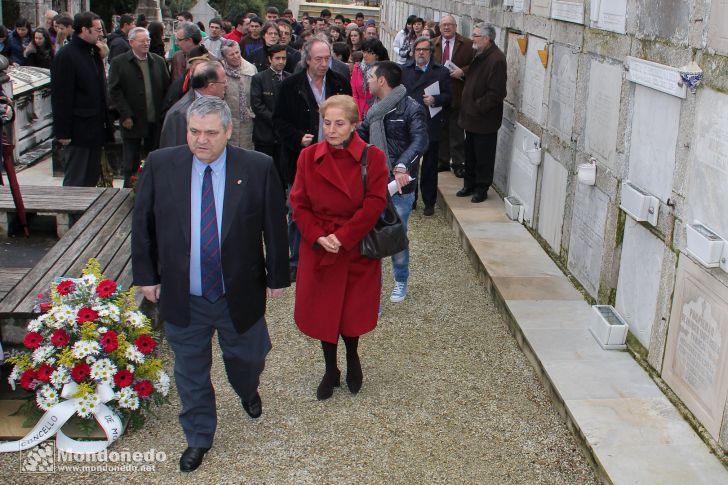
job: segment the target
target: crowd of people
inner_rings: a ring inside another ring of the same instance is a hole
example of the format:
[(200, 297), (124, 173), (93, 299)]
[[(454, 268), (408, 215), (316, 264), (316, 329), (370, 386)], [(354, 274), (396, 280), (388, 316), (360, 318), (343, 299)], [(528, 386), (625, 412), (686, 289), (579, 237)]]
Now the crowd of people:
[[(458, 33), (455, 17), (447, 15), (435, 23), (412, 15), (388, 47), (379, 40), (377, 23), (359, 13), (352, 19), (323, 10), (317, 18), (267, 7), (263, 18), (253, 12), (228, 21), (217, 17), (203, 26), (188, 12), (179, 13), (167, 47), (161, 24), (123, 14), (108, 36), (100, 17), (88, 11), (72, 18), (50, 11), (45, 28), (33, 29), (23, 20), (0, 43), (14, 64), (50, 66), (55, 138), (62, 147), (65, 168), (64, 185), (95, 186), (101, 173), (101, 152), (118, 128), (122, 140), (124, 186), (131, 187), (142, 160), (146, 160), (138, 183), (132, 234), (133, 279), (149, 301), (158, 302), (166, 336), (175, 354), (175, 377), (183, 408), (180, 419), (188, 444), (179, 464), (183, 471), (195, 470), (212, 444), (216, 425), (214, 394), (209, 378), (211, 337), (217, 330), (228, 377), (252, 419), (263, 413), (257, 384), (271, 346), (264, 318), (266, 298), (279, 296), (291, 281), (296, 281), (295, 321), (302, 333), (321, 342), (325, 371), (315, 393), (319, 400), (329, 399), (342, 380), (337, 361), (337, 342), (342, 338), (346, 348), (346, 384), (353, 395), (362, 389), (363, 373), (358, 350), (359, 337), (374, 329), (381, 311), (382, 261), (361, 255), (359, 243), (374, 228), (390, 197), (405, 230), (421, 195), (424, 216), (433, 216), (437, 197), (438, 172), (452, 170), (464, 183), (456, 195), (480, 204), (492, 183), (496, 144), (506, 90), (506, 62), (490, 24), (476, 24), (469, 39)], [(391, 256), (394, 284), (389, 300), (402, 303), (409, 295), (410, 251), (406, 249)]]

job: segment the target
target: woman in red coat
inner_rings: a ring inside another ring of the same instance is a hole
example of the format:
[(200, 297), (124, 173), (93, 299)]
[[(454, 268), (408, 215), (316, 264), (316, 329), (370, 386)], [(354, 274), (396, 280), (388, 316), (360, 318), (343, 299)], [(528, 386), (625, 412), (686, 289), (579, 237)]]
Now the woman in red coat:
[(360, 256), (359, 243), (372, 228), (385, 208), (388, 172), (384, 153), (374, 146), (369, 146), (367, 158), (368, 169), (366, 195), (363, 190), (360, 161), (366, 147), (355, 131), (358, 115), (357, 105), (351, 96), (337, 95), (327, 99), (319, 109), (324, 121), (325, 140), (303, 150), (298, 159), (296, 176), (290, 196), (295, 221), (302, 235), (297, 279), (294, 317), (297, 325), (303, 333), (322, 342), (326, 370), (317, 390), (317, 399), (322, 400), (330, 398), (334, 388), (341, 384), (336, 354), (339, 335), (343, 338), (346, 348), (347, 373), (346, 381), (350, 391), (355, 394), (361, 389), (363, 376), (357, 350), (359, 336), (376, 328), (381, 287), (381, 261)]

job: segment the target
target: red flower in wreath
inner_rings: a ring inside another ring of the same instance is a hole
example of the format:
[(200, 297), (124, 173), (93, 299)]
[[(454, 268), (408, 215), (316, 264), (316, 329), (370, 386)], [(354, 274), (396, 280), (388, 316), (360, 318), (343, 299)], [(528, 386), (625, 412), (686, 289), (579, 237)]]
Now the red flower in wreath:
[(66, 331), (62, 329), (57, 329), (52, 333), (50, 340), (51, 344), (57, 347), (62, 347), (66, 346), (69, 342), (70, 338)]
[(29, 349), (33, 350), (38, 348), (42, 342), (43, 338), (41, 334), (37, 332), (28, 332), (25, 336), (23, 340), (23, 344)]
[(133, 373), (126, 369), (122, 369), (115, 373), (113, 378), (115, 383), (117, 387), (122, 388), (127, 387), (131, 385), (133, 381)]
[(134, 389), (141, 398), (148, 397), (153, 391), (153, 386), (151, 382), (147, 380), (142, 380), (133, 386)]
[(51, 304), (49, 303), (41, 303), (39, 306), (40, 312), (43, 313), (47, 313), (51, 308)]
[(99, 316), (97, 312), (91, 308), (87, 307), (82, 307), (77, 313), (77, 323), (81, 324), (95, 321)]
[(100, 282), (97, 287), (96, 290), (97, 295), (102, 298), (110, 298), (115, 293), (117, 289), (117, 285), (114, 281), (106, 279)]
[(107, 353), (111, 353), (118, 348), (118, 337), (116, 332), (112, 330), (108, 330), (100, 336), (99, 342), (102, 347), (102, 350)]
[(90, 374), (91, 369), (89, 365), (84, 362), (80, 362), (75, 365), (71, 370), (71, 377), (75, 382), (79, 383), (85, 380)]
[(64, 296), (69, 294), (75, 290), (75, 282), (68, 280), (63, 280), (57, 285), (56, 289), (59, 294)]
[(20, 384), (23, 389), (28, 390), (33, 390), (35, 386), (34, 382), (37, 377), (37, 372), (31, 369), (28, 369), (21, 374), (20, 379)]
[(45, 363), (40, 366), (37, 371), (37, 379), (44, 382), (49, 382), (52, 374), (55, 370), (52, 365)]
[(156, 343), (153, 338), (147, 335), (141, 335), (135, 339), (134, 343), (138, 350), (143, 354), (148, 354), (152, 352), (156, 346)]

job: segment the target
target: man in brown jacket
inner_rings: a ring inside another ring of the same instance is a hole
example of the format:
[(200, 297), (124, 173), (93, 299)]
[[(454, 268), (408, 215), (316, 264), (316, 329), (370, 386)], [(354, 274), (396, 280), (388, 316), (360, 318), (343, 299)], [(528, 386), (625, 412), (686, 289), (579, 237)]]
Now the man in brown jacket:
[(450, 84), (452, 95), (452, 103), (450, 107), (444, 109), (442, 130), (440, 140), (438, 171), (447, 171), (450, 167), (450, 162), (452, 158), (452, 168), (456, 176), (463, 177), (465, 161), (464, 148), (464, 132), (458, 125), (458, 121), (464, 84), (464, 79), (474, 55), (473, 42), (457, 33), (457, 24), (455, 18), (449, 15), (442, 18), (439, 24), (442, 36), (435, 38), (434, 60), (439, 64), (452, 67), (448, 61), (458, 69), (450, 69)]
[(473, 44), (477, 53), (470, 65), (462, 95), (467, 102), (460, 107), (459, 124), (465, 132), (465, 174), (463, 188), (456, 193), (459, 198), (472, 195), (471, 202), (478, 203), (487, 199), (487, 191), (492, 183), (497, 143), (497, 133), (502, 121), (503, 111), (503, 102), (506, 96), (507, 65), (505, 56), (495, 43), (495, 28), (489, 24), (477, 24), (472, 32)]

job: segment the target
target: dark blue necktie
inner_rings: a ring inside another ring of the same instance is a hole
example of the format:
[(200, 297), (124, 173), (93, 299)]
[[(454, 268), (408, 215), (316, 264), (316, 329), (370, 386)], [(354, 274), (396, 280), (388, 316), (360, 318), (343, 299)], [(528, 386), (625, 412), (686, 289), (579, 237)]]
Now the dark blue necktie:
[(212, 169), (208, 166), (205, 170), (202, 187), (200, 226), (200, 257), (202, 288), (203, 297), (212, 302), (216, 301), (223, 295), (223, 287), (219, 241), (215, 202), (212, 180)]

